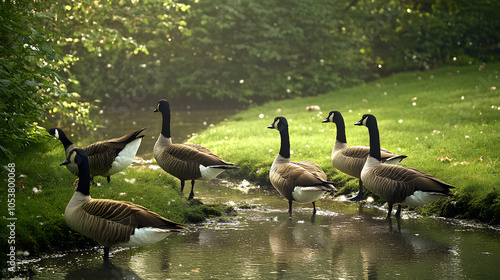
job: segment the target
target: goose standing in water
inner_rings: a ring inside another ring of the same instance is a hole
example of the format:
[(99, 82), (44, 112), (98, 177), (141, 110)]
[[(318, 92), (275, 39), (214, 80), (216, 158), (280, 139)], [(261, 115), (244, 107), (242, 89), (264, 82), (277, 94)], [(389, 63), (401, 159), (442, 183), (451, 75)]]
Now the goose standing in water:
[(171, 139), (170, 122), (171, 116), (169, 102), (163, 99), (159, 101), (157, 107), (153, 112), (161, 112), (163, 120), (161, 132), (154, 146), (154, 156), (159, 166), (168, 173), (181, 180), (181, 192), (183, 192), (186, 180), (191, 180), (191, 191), (188, 198), (190, 201), (194, 196), (194, 188), (195, 180), (211, 180), (224, 171), (228, 169), (236, 169), (238, 167), (231, 163), (226, 162), (216, 155), (210, 152), (210, 150), (198, 144), (173, 144)]
[(361, 172), (361, 176), (364, 186), (388, 202), (389, 209), (387, 219), (390, 219), (392, 209), (394, 204), (398, 202), (398, 208), (395, 216), (398, 220), (401, 216), (401, 206), (417, 206), (427, 204), (446, 196), (452, 196), (450, 189), (454, 187), (436, 178), (429, 174), (413, 168), (396, 165), (390, 165), (382, 164), (380, 149), (380, 143), (379, 132), (376, 117), (370, 114), (365, 114), (360, 121), (356, 122), (355, 125), (364, 126), (368, 128), (370, 140), (370, 153)]
[(271, 129), (276, 129), (280, 132), (281, 142), (280, 150), (273, 162), (269, 174), (270, 182), (279, 193), (289, 201), (289, 215), (292, 216), (292, 202), (295, 201), (302, 204), (307, 203), (312, 203), (313, 207), (313, 214), (316, 213), (315, 201), (320, 198), (326, 192), (335, 192), (336, 190), (332, 182), (327, 181), (327, 177), (323, 170), (315, 163), (308, 161), (292, 162), (290, 158), (290, 147), (288, 123), (285, 117), (276, 117), (274, 121), (268, 128)]
[(126, 247), (141, 246), (151, 244), (159, 241), (163, 239), (172, 232), (178, 232), (186, 229), (183, 225), (166, 219), (142, 206), (126, 201), (121, 201), (106, 199), (92, 199), (90, 196), (90, 174), (88, 158), (84, 150), (76, 148), (70, 151), (66, 159), (60, 165), (66, 165), (72, 163), (77, 165), (78, 171), (77, 188), (73, 196), (69, 202), (65, 210), (65, 220), (70, 228), (82, 234), (95, 240), (104, 247), (104, 258), (106, 261), (109, 257), (110, 246)]

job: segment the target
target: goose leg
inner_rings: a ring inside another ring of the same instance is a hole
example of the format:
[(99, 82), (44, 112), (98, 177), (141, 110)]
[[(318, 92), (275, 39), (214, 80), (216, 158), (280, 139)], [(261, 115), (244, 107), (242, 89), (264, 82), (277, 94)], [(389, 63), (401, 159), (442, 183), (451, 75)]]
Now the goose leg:
[(315, 202), (312, 202), (313, 208), (313, 214), (316, 214), (316, 209)]
[(391, 202), (388, 206), (388, 213), (386, 219), (390, 219), (393, 207), (393, 205)]
[(363, 192), (363, 185), (361, 180), (359, 180), (359, 191), (354, 195), (347, 200), (352, 201), (359, 201), (363, 200), (364, 193)]
[(188, 200), (189, 200), (193, 199), (194, 195), (194, 188), (195, 180), (192, 180), (191, 182), (192, 188), (191, 186), (191, 191), (189, 195)]
[(290, 219), (292, 216), (292, 200), (290, 200), (289, 203), (289, 211), (288, 211)]
[(110, 183), (110, 176), (107, 176), (107, 182)]
[(104, 247), (104, 254), (103, 258), (105, 261), (109, 260), (109, 254), (110, 248), (108, 247)]
[(181, 193), (183, 193), (183, 190), (185, 185), (185, 181), (183, 180), (181, 180)]
[(398, 206), (398, 207), (397, 211), (395, 215), (396, 219), (400, 220), (399, 219), (401, 218), (401, 211), (402, 207), (400, 203)]

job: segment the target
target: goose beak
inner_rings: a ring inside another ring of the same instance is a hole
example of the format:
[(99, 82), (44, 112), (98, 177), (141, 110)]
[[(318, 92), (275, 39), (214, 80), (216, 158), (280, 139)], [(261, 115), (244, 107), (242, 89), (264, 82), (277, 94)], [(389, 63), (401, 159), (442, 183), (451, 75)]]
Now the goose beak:
[(274, 129), (274, 127), (275, 126), (271, 125), (266, 128), (270, 129)]
[(71, 162), (67, 159), (65, 159), (61, 164), (60, 162), (60, 166), (69, 164)]
[(359, 126), (363, 126), (362, 120), (359, 121), (353, 124)]
[(158, 108), (154, 109), (153, 113), (154, 112), (158, 112)]
[(324, 123), (330, 122), (328, 118), (328, 117), (321, 122)]

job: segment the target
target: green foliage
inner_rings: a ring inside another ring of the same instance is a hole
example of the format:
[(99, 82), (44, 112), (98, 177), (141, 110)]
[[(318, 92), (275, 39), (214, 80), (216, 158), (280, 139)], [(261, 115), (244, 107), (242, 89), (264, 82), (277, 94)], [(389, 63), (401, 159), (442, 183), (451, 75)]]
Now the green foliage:
[(24, 1), (22, 3), (6, 1), (2, 5), (0, 12), (0, 36), (1, 40), (0, 53), (0, 154), (12, 157), (11, 150), (28, 144), (33, 141), (39, 141), (43, 130), (41, 125), (46, 121), (48, 111), (58, 117), (67, 118), (77, 124), (90, 125), (88, 116), (90, 105), (77, 103), (79, 95), (67, 93), (64, 81), (58, 73), (63, 65), (61, 49), (53, 46), (50, 40), (50, 35), (39, 26), (47, 19), (47, 14), (37, 12), (38, 5)]
[(159, 0), (137, 1), (100, 1), (87, 0), (83, 1), (63, 1), (64, 4), (54, 3), (46, 7), (57, 14), (57, 21), (50, 26), (51, 30), (60, 33), (57, 42), (63, 50), (75, 58), (62, 75), (70, 79), (77, 80), (78, 84), (69, 85), (71, 90), (81, 92), (86, 98), (111, 98), (115, 100), (106, 100), (108, 105), (120, 97), (134, 96), (136, 101), (142, 101), (154, 89), (152, 72), (157, 70), (153, 66), (166, 63), (172, 41), (172, 32), (181, 34), (186, 25), (185, 16), (189, 10), (189, 5), (170, 1)]
[(209, 96), (221, 99), (228, 98), (246, 102), (311, 95), (356, 83), (367, 77), (362, 75), (350, 76), (345, 70), (363, 69), (363, 60), (349, 55), (353, 51), (348, 47), (356, 42), (347, 36), (336, 31), (338, 24), (339, 4), (331, 1), (297, 1), (292, 0), (279, 2), (245, 1), (203, 1), (193, 6), (187, 22), (192, 35), (179, 37), (179, 44), (174, 45), (173, 58), (161, 69), (168, 74), (168, 86), (175, 88), (176, 93), (196, 96), (200, 98)]
[(347, 11), (344, 18), (351, 19), (347, 28), (354, 28), (361, 31), (365, 30), (364, 36), (367, 40), (367, 48), (363, 50), (381, 70), (382, 75), (397, 71), (420, 69), (428, 69), (451, 63), (464, 65), (480, 61), (498, 61), (500, 35), (497, 31), (500, 27), (500, 22), (495, 11), (500, 10), (500, 2), (488, 0), (472, 1), (434, 1), (418, 0), (416, 1), (356, 1), (355, 5)]
[(59, 18), (68, 28), (60, 41), (64, 49), (72, 52), (79, 58), (65, 74), (82, 82), (72, 90), (84, 92), (85, 96), (96, 98), (108, 97), (106, 104), (120, 102), (125, 97), (130, 102), (139, 102), (154, 98), (180, 98), (233, 100), (259, 103), (273, 99), (310, 96), (361, 83), (396, 71), (433, 68), (445, 64), (463, 64), (497, 60), (500, 22), (494, 12), (500, 8), (498, 1), (483, 0), (479, 1), (372, 1), (368, 0), (348, 1), (308, 1), (290, 0), (273, 2), (241, 0), (237, 1), (217, 0), (189, 1), (183, 4), (151, 0), (141, 3), (121, 1), (117, 3), (86, 1), (76, 4), (59, 5)]

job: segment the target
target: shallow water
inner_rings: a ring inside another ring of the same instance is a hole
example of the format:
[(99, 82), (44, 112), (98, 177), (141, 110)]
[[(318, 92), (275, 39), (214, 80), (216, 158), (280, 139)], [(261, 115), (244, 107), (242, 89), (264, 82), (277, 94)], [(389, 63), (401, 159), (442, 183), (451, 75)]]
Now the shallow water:
[(102, 260), (102, 250), (98, 248), (46, 257), (25, 263), (24, 268), (30, 267), (36, 271), (35, 279), (298, 279), (394, 279), (494, 279), (500, 274), (500, 230), (494, 228), (456, 220), (413, 216), (405, 212), (399, 228), (394, 219), (392, 226), (384, 219), (386, 212), (370, 205), (336, 201), (328, 196), (317, 202), (318, 212), (312, 217), (312, 206), (294, 204), (292, 219), (288, 219), (287, 204), (276, 192), (259, 189), (245, 183), (232, 184), (216, 180), (195, 186), (196, 197), (201, 197), (206, 203), (223, 202), (236, 207), (238, 215), (224, 220), (215, 220), (199, 225), (192, 225), (191, 231), (181, 234), (172, 234), (163, 241), (145, 247), (126, 249), (113, 249), (110, 264), (104, 264)]

